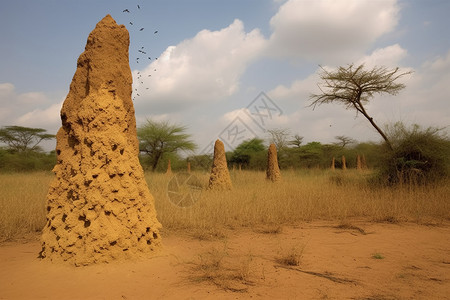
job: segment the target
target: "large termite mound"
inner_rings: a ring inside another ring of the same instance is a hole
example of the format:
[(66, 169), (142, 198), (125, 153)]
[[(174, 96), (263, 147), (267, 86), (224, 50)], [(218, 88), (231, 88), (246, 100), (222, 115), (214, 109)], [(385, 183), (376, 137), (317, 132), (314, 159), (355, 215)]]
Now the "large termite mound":
[(208, 188), (212, 190), (231, 190), (232, 186), (231, 180), (227, 165), (225, 152), (224, 145), (220, 140), (216, 140), (214, 147), (214, 152), (213, 165), (211, 171)]
[(42, 235), (42, 246), (41, 257), (52, 260), (64, 260), (79, 266), (99, 262), (106, 262), (114, 259), (135, 257), (158, 250), (160, 243), (159, 230), (161, 226), (156, 217), (153, 198), (144, 179), (144, 174), (138, 159), (138, 144), (133, 104), (131, 99), (132, 89), (132, 78), (128, 60), (129, 34), (124, 25), (117, 25), (112, 16), (106, 15), (89, 35), (85, 49), (77, 61), (77, 68), (61, 111), (62, 126), (57, 133), (57, 163), (53, 170), (56, 176), (50, 186), (47, 198), (47, 222)]
[(277, 150), (275, 144), (271, 143), (269, 147), (268, 152), (268, 163), (266, 173), (266, 179), (273, 181), (271, 182), (276, 182), (280, 180), (281, 179), (281, 175), (280, 170), (278, 164), (277, 154)]

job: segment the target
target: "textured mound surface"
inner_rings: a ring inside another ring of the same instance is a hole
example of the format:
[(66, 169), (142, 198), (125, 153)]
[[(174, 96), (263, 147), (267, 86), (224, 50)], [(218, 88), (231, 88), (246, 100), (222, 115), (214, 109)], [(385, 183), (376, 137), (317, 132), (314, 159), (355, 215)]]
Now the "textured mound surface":
[(346, 164), (346, 159), (344, 155), (342, 157), (342, 161), (341, 159), (342, 163), (342, 169), (345, 170), (347, 169)]
[(117, 25), (112, 16), (106, 15), (89, 35), (85, 49), (78, 59), (77, 68), (61, 111), (62, 126), (57, 133), (57, 163), (53, 170), (56, 176), (51, 185), (47, 197), (47, 223), (43, 231), (41, 257), (53, 260), (64, 260), (79, 266), (121, 258), (127, 258), (154, 251), (160, 247), (159, 223), (156, 217), (153, 198), (148, 189), (138, 158), (138, 144), (133, 104), (131, 100), (132, 86), (132, 78), (128, 58), (129, 35), (124, 25)]
[(224, 145), (220, 140), (216, 140), (214, 148), (214, 153), (213, 164), (209, 181), (209, 185), (208, 188), (214, 190), (228, 190), (232, 188), (231, 178), (227, 166)]
[(280, 170), (278, 165), (277, 154), (277, 150), (275, 144), (271, 143), (269, 147), (268, 152), (268, 162), (266, 174), (266, 178), (271, 181), (274, 182), (281, 180), (281, 175)]

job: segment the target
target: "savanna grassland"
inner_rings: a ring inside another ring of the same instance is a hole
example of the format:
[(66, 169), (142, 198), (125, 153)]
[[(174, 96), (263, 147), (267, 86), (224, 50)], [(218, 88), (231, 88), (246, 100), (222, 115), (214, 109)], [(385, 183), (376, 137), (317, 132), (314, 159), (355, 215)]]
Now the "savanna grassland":
[[(265, 172), (249, 171), (230, 171), (234, 189), (222, 192), (207, 190), (209, 176), (208, 172), (193, 172), (195, 195), (194, 204), (187, 207), (177, 206), (169, 196), (170, 184), (176, 174), (146, 173), (146, 179), (155, 201), (158, 218), (162, 225), (163, 248), (160, 254), (138, 261), (120, 261), (84, 267), (65, 266), (37, 259), (41, 246), (38, 238), (46, 220), (45, 200), (48, 187), (53, 175), (49, 172), (0, 174), (0, 299), (150, 299), (183, 299), (331, 299), (449, 299), (450, 210), (450, 187), (448, 181), (433, 185), (401, 185), (386, 187), (373, 184), (371, 171), (303, 169), (282, 171), (282, 182), (275, 183), (265, 180)], [(191, 191), (190, 187), (184, 186), (177, 191), (188, 195)]]
[[(371, 175), (371, 171), (341, 170), (294, 170), (284, 171), (282, 181), (278, 183), (267, 182), (264, 172), (248, 171), (231, 171), (233, 190), (220, 192), (206, 190), (209, 176), (208, 172), (193, 172), (198, 179), (198, 185), (204, 189), (197, 195), (195, 205), (185, 208), (174, 205), (168, 198), (168, 184), (171, 176), (158, 173), (147, 173), (146, 178), (151, 192), (154, 197), (158, 218), (166, 231), (185, 230), (200, 236), (221, 235), (221, 230), (264, 226), (275, 230), (280, 226), (318, 220), (336, 221), (344, 224), (356, 219), (361, 219), (371, 222), (387, 222), (391, 223), (408, 222), (423, 224), (439, 224), (450, 219), (450, 184), (444, 184), (423, 186), (407, 185), (392, 187), (375, 186), (367, 181)], [(45, 223), (45, 202), (47, 190), (53, 175), (47, 172), (0, 174), (0, 240), (4, 241), (40, 231)]]

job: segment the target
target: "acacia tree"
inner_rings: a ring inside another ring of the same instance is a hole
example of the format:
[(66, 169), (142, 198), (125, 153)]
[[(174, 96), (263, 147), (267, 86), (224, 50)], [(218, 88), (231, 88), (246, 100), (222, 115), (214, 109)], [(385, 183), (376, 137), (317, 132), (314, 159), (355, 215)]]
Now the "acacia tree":
[(237, 164), (242, 164), (246, 166), (250, 166), (251, 162), (258, 158), (258, 155), (262, 154), (266, 148), (264, 145), (264, 140), (257, 138), (252, 139), (244, 141), (236, 147), (231, 156), (230, 161)]
[(288, 143), (288, 144), (296, 147), (297, 148), (299, 148), (301, 145), (303, 141), (304, 137), (299, 135), (300, 134), (295, 134), (293, 140), (290, 140)]
[(189, 140), (191, 135), (185, 133), (187, 127), (173, 124), (166, 121), (157, 122), (157, 121), (148, 120), (145, 124), (137, 129), (137, 134), (140, 144), (139, 149), (140, 151), (149, 155), (152, 171), (155, 171), (160, 160), (166, 153), (174, 153), (180, 150), (189, 151), (195, 150), (197, 146), (193, 141)]
[(41, 141), (50, 139), (55, 138), (55, 135), (46, 133), (46, 130), (41, 128), (33, 128), (18, 126), (5, 126), (0, 129), (0, 142), (7, 144), (9, 149), (16, 152), (20, 152), (37, 151), (42, 149), (38, 145)]
[(289, 129), (273, 128), (275, 129), (271, 129), (267, 130), (267, 131), (269, 135), (269, 143), (274, 143), (279, 151), (285, 148), (289, 145), (289, 141), (287, 140), (290, 134)]
[(347, 136), (341, 135), (343, 136), (335, 136), (335, 139), (339, 141), (334, 143), (336, 145), (342, 146), (340, 147), (345, 148), (346, 145), (356, 143), (356, 140), (353, 139)]
[(340, 67), (334, 71), (328, 71), (321, 67), (322, 71), (319, 75), (322, 81), (319, 85), (321, 92), (320, 94), (314, 94), (310, 96), (313, 108), (321, 104), (337, 102), (345, 105), (347, 109), (355, 109), (357, 113), (361, 113), (366, 118), (382, 137), (385, 141), (389, 149), (393, 149), (392, 145), (387, 136), (367, 112), (364, 106), (372, 98), (377, 94), (381, 94), (386, 93), (391, 95), (395, 95), (406, 86), (402, 83), (395, 82), (400, 78), (413, 72), (402, 72), (398, 67), (394, 69), (388, 69), (385, 67), (375, 67), (370, 70), (366, 70), (363, 64), (356, 67), (352, 64), (345, 67)]

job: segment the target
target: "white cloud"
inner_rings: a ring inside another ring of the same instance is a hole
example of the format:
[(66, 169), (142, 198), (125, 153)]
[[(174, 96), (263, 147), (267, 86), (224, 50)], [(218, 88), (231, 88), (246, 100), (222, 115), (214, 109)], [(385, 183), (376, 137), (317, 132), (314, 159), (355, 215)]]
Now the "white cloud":
[(16, 119), (16, 124), (23, 126), (32, 127), (57, 128), (60, 124), (60, 112), (63, 102), (59, 102), (61, 103), (54, 104), (44, 109), (35, 109), (31, 111), (24, 114)]
[(175, 46), (168, 47), (158, 60), (153, 62), (143, 70), (133, 72), (134, 78), (133, 92), (134, 92), (136, 105), (140, 107), (147, 107), (162, 113), (180, 110), (190, 105), (206, 102), (215, 102), (234, 94), (239, 90), (240, 79), (249, 64), (260, 56), (267, 42), (257, 28), (248, 33), (244, 32), (244, 25), (240, 20), (236, 20), (226, 28), (216, 31), (202, 30), (193, 38), (184, 41)]
[[(8, 120), (11, 115), (12, 111), (13, 111), (15, 94), (14, 89), (14, 85), (10, 83), (3, 83), (1, 84), (0, 85), (0, 120), (2, 120), (2, 123)], [(1, 125), (8, 125), (6, 124), (0, 124)]]
[[(424, 68), (426, 68), (435, 71), (448, 71), (448, 70), (450, 66), (450, 52), (449, 50), (445, 56), (446, 57), (438, 57), (434, 60), (432, 61), (428, 61), (424, 63)], [(448, 74), (448, 73), (449, 72), (445, 73)]]
[[(414, 70), (413, 76), (406, 76), (401, 79), (407, 87), (396, 96), (382, 95), (377, 95), (365, 106), (368, 112), (380, 126), (390, 123), (401, 121), (407, 124), (417, 123), (425, 127), (431, 126), (442, 127), (450, 127), (450, 107), (448, 103), (450, 91), (450, 50), (446, 54), (424, 63), (421, 68)], [(318, 92), (317, 87), (319, 79), (315, 73), (306, 78), (294, 81), (289, 85), (280, 85), (268, 92), (269, 96), (293, 108), (286, 110), (292, 112), (286, 115), (290, 120), (286, 122), (286, 128), (292, 128), (301, 135), (305, 136), (305, 141), (311, 140), (331, 142), (336, 135), (346, 135), (361, 141), (371, 140), (376, 141), (380, 140), (380, 136), (363, 116), (355, 114), (354, 110), (346, 110), (342, 105), (332, 104), (322, 105), (313, 110), (306, 106), (310, 103), (308, 99), (310, 94)], [(401, 59), (405, 57), (406, 51), (398, 45), (394, 45), (382, 49), (378, 49), (357, 61), (369, 67), (373, 65), (385, 65), (390, 68), (400, 64)]]
[(308, 105), (307, 101), (312, 93), (318, 92), (317, 84), (319, 81), (318, 70), (304, 79), (300, 79), (293, 81), (291, 86), (279, 85), (268, 93), (271, 98), (283, 101), (292, 101), (303, 102)]
[(14, 92), (15, 88), (13, 84), (9, 83), (3, 83), (1, 84), (0, 85), (0, 100), (2, 100), (6, 99), (7, 96), (11, 96)]
[(364, 64), (367, 68), (371, 68), (377, 66), (385, 66), (390, 68), (399, 66), (401, 60), (407, 56), (407, 50), (402, 48), (400, 45), (396, 44), (383, 48), (379, 48), (375, 50), (369, 55), (365, 56), (356, 63), (356, 65)]
[(450, 108), (449, 104), (450, 86), (450, 50), (444, 55), (436, 58), (430, 61), (425, 62), (421, 67), (417, 69), (410, 80), (406, 82), (406, 88), (404, 92), (398, 96), (403, 109), (410, 116), (411, 122), (416, 122), (425, 126), (431, 126), (446, 127), (450, 126)]
[(40, 92), (28, 92), (30, 93), (26, 93), (18, 95), (17, 99), (21, 104), (25, 105), (29, 105), (44, 104), (48, 103), (49, 98), (48, 100), (47, 96)]
[(19, 125), (29, 127), (37, 127), (46, 129), (55, 133), (60, 124), (59, 113), (62, 103), (61, 99), (55, 104), (55, 99), (41, 92), (36, 92), (18, 93), (16, 90), (14, 85), (10, 83), (2, 83), (0, 86), (0, 126)]
[(363, 1), (357, 0), (340, 1), (330, 0), (317, 0), (313, 1), (289, 0), (281, 6), (276, 15), (272, 17), (270, 23), (273, 29), (273, 33), (270, 38), (270, 51), (272, 55), (293, 58), (299, 58), (317, 60), (322, 64), (336, 63), (338, 64), (347, 63), (362, 55), (375, 40), (393, 29), (397, 25), (399, 8), (396, 0)]

